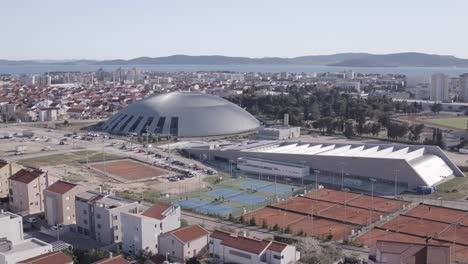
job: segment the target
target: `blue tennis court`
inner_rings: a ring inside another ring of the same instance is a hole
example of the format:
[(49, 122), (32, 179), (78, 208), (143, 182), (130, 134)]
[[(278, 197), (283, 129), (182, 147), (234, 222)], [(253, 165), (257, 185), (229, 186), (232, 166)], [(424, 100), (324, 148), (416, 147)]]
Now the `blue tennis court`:
[(182, 207), (188, 208), (202, 213), (206, 213), (220, 215), (228, 215), (228, 214), (233, 212), (234, 210), (235, 209), (229, 206), (217, 204), (213, 204), (209, 201), (198, 199), (191, 198), (184, 200), (183, 200), (176, 203)]
[(279, 184), (272, 183), (267, 182), (255, 181), (248, 181), (240, 183), (240, 187), (247, 188), (256, 190), (260, 190), (266, 192), (270, 192), (274, 193), (283, 194), (291, 191), (293, 187), (289, 187)]
[(228, 189), (219, 189), (208, 192), (207, 194), (214, 197), (221, 197), (228, 198), (240, 195), (244, 192), (240, 191), (239, 191)]
[(266, 199), (266, 197), (265, 196), (253, 194), (243, 193), (243, 194), (238, 196), (230, 197), (229, 200), (237, 201), (242, 203), (250, 205), (254, 205), (265, 201)]

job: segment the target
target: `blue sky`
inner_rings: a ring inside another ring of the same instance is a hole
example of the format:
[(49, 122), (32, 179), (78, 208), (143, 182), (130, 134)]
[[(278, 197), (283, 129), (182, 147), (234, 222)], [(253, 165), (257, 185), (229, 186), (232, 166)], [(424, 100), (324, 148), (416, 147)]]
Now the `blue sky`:
[(120, 58), (127, 59), (142, 56), (164, 56), (176, 54), (245, 56), (252, 57), (288, 57), (346, 52), (390, 53), (412, 51), (451, 55), (468, 58), (468, 1), (461, 0), (303, 0), (278, 1), (274, 0), (125, 0), (9, 0), (2, 2), (0, 21), (2, 36), (0, 40), (0, 59), (109, 59)]

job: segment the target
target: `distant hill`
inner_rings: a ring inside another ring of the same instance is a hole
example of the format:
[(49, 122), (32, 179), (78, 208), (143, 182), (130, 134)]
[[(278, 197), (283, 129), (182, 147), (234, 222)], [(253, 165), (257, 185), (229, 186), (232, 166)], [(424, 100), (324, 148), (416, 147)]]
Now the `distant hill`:
[(94, 65), (124, 65), (147, 64), (192, 64), (199, 65), (256, 64), (288, 64), (311, 65), (323, 65), (353, 67), (457, 67), (468, 67), (468, 59), (462, 59), (452, 56), (447, 56), (419, 53), (397, 53), (393, 54), (377, 55), (366, 53), (341, 53), (340, 54), (307, 56), (303, 56), (291, 58), (270, 57), (260, 58), (236, 57), (213, 55), (199, 56), (177, 55), (162, 57), (141, 57), (128, 60), (117, 59), (115, 60), (101, 60), (103, 61), (92, 60), (43, 61), (26, 60), (22, 61), (0, 60), (0, 65), (20, 65), (43, 64), (74, 65), (81, 65), (85, 64)]
[(404, 66), (411, 67), (468, 67), (468, 59), (462, 59), (451, 56), (434, 55), (421, 53), (396, 53), (398, 54), (375, 55), (369, 55), (353, 58), (332, 64), (332, 66), (365, 67), (400, 67)]

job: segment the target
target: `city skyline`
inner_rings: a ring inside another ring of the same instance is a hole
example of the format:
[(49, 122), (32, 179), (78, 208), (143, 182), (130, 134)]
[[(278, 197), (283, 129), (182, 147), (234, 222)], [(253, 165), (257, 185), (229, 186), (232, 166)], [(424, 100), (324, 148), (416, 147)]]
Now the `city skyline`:
[(4, 3), (4, 14), (0, 19), (1, 24), (13, 26), (5, 27), (6, 41), (0, 42), (0, 58), (9, 60), (44, 59), (70, 60), (75, 59), (129, 59), (143, 56), (156, 57), (178, 54), (197, 55), (220, 55), (258, 58), (265, 57), (292, 57), (308, 55), (320, 55), (351, 52), (366, 52), (376, 54), (407, 52), (419, 52), (468, 58), (468, 51), (464, 48), (468, 42), (461, 30), (461, 26), (468, 23), (465, 13), (468, 3), (456, 0), (443, 3), (436, 1), (394, 1), (385, 3), (366, 0), (350, 2), (330, 1), (326, 3), (314, 1), (295, 1), (286, 3), (279, 1), (237, 1), (233, 3), (212, 1), (188, 2), (134, 1), (130, 4), (126, 1), (82, 1), (71, 4), (55, 0), (39, 1), (17, 1)]

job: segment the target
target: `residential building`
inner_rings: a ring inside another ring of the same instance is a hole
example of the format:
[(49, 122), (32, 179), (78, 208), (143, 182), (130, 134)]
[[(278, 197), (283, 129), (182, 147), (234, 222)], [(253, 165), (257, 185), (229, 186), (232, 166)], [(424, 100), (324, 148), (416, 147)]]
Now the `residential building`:
[(103, 244), (109, 245), (120, 242), (122, 238), (121, 223), (121, 213), (125, 212), (130, 213), (137, 213), (139, 205), (139, 203), (125, 199), (109, 194), (92, 191), (86, 191), (75, 196), (76, 225), (78, 233), (88, 236)]
[(185, 226), (169, 232), (161, 234), (159, 237), (159, 254), (164, 256), (168, 255), (171, 260), (180, 261), (184, 261), (190, 258), (199, 256), (205, 253), (207, 249), (209, 238), (209, 232), (200, 226), (198, 225), (191, 225), (189, 226)]
[(8, 179), (22, 168), (21, 166), (14, 163), (3, 160), (0, 159), (0, 199), (8, 197), (9, 193), (9, 184)]
[(125, 253), (138, 255), (143, 251), (151, 252), (154, 254), (158, 253), (158, 239), (160, 234), (174, 230), (180, 227), (180, 207), (170, 204), (162, 202), (158, 202), (140, 214), (136, 213), (127, 213), (125, 212), (121, 214), (122, 234), (122, 248)]
[(92, 263), (95, 264), (129, 264), (130, 262), (128, 261), (121, 255), (114, 257), (113, 258), (111, 254), (111, 257)]
[(53, 121), (57, 121), (57, 119), (59, 108), (55, 107), (41, 107), (37, 109), (37, 111), (38, 121), (43, 122)]
[(451, 263), (451, 253), (450, 246), (446, 245), (426, 244), (404, 242), (390, 241), (378, 240), (374, 248), (372, 248), (369, 256), (370, 264), (384, 263), (387, 264), (398, 264), (402, 263), (409, 264), (447, 264)]
[(344, 89), (359, 92), (361, 91), (361, 83), (359, 82), (341, 81), (342, 82), (337, 82), (335, 85), (336, 88)]
[(75, 227), (71, 226), (76, 224), (75, 207), (75, 196), (80, 193), (82, 193), (87, 190), (85, 187), (75, 184), (59, 180), (53, 184), (48, 187), (44, 192), (45, 206), (45, 214), (47, 222), (51, 226), (59, 224), (66, 226), (69, 226), (73, 231)]
[(14, 264), (20, 261), (41, 255), (52, 251), (52, 245), (35, 238), (27, 239), (25, 240), (23, 236), (23, 230), (22, 217), (16, 214), (10, 212), (0, 211), (0, 264)]
[(18, 262), (18, 264), (73, 264), (73, 261), (71, 257), (67, 255), (62, 252), (50, 252), (48, 253), (47, 253)]
[(1, 210), (0, 215), (0, 238), (2, 238), (6, 239), (12, 243), (14, 245), (22, 241), (23, 239), (23, 230), (22, 217), (13, 213)]
[(464, 73), (466, 74), (462, 74), (459, 79), (459, 85), (460, 93), (459, 97), (465, 102), (468, 102), (468, 73)]
[(436, 73), (432, 75), (431, 79), (431, 83), (430, 90), (431, 88), (430, 96), (430, 100), (433, 101), (437, 101), (448, 102), (449, 100), (449, 79), (447, 75), (440, 73)]
[(19, 213), (23, 215), (34, 214), (39, 213), (44, 211), (44, 204), (43, 191), (49, 186), (55, 182), (56, 178), (49, 175), (47, 171), (35, 168), (22, 168), (9, 178), (10, 195), (9, 204), (11, 212)]
[(245, 237), (222, 231), (215, 231), (210, 235), (209, 248), (209, 252), (212, 257), (219, 260), (223, 263), (228, 263), (277, 264), (281, 264), (294, 263), (300, 259), (300, 254), (294, 246), (274, 241)]

